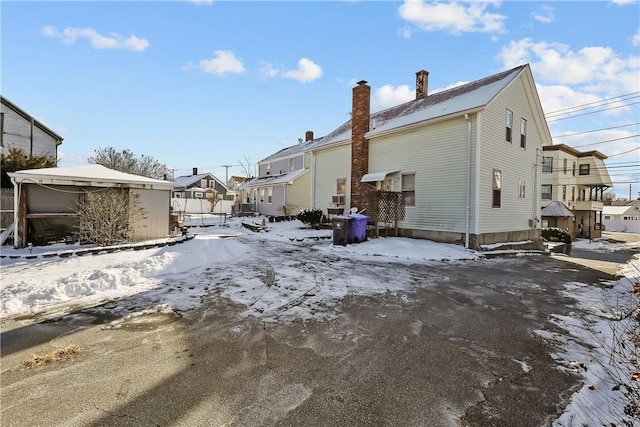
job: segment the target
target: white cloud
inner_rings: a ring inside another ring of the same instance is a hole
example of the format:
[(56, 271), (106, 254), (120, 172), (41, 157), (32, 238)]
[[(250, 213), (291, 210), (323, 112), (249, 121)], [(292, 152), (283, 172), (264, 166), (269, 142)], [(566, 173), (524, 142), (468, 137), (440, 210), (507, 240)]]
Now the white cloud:
[(423, 0), (406, 0), (399, 8), (400, 17), (425, 31), (447, 31), (453, 34), (458, 34), (469, 32), (503, 33), (506, 16), (496, 13), (489, 12), (487, 9), (489, 5), (498, 6), (500, 2), (478, 1), (464, 2), (460, 1), (444, 2), (432, 2), (428, 3)]
[(60, 38), (63, 43), (69, 44), (73, 44), (80, 38), (84, 38), (88, 40), (92, 48), (97, 49), (116, 49), (127, 50), (139, 52), (144, 50), (151, 45), (148, 40), (137, 37), (133, 35), (126, 37), (116, 33), (112, 33), (106, 36), (100, 34), (92, 28), (66, 28), (61, 32), (54, 27), (50, 26), (46, 26), (41, 29), (41, 33), (47, 37)]
[(259, 70), (260, 75), (266, 78), (272, 78), (276, 76), (280, 73), (280, 70), (276, 68), (270, 63), (263, 61), (262, 60), (262, 64)]
[(185, 0), (188, 2), (194, 4), (198, 6), (207, 6), (213, 4), (213, 0)]
[(612, 0), (613, 3), (619, 5), (628, 5), (636, 3), (639, 0)]
[(533, 13), (533, 18), (540, 22), (549, 24), (555, 21), (555, 10), (553, 7), (546, 4), (542, 4), (538, 10)]
[(639, 28), (637, 33), (632, 37), (632, 44), (635, 46), (639, 46), (640, 44), (640, 28)]
[(199, 63), (199, 68), (208, 73), (222, 75), (229, 73), (244, 73), (245, 69), (241, 59), (236, 58), (234, 53), (232, 51), (222, 50), (214, 51), (215, 56), (213, 59), (201, 60)]
[(510, 68), (526, 63), (530, 63), (536, 79), (547, 83), (567, 85), (579, 85), (586, 89), (608, 93), (634, 92), (640, 90), (640, 83), (637, 77), (640, 70), (640, 56), (634, 56), (624, 57), (609, 47), (595, 46), (588, 46), (574, 52), (569, 46), (561, 43), (535, 42), (528, 38), (517, 41), (513, 41), (504, 47), (498, 56), (505, 68)]
[(298, 61), (298, 69), (285, 72), (286, 73), (281, 74), (286, 78), (297, 80), (302, 83), (305, 83), (313, 81), (321, 77), (323, 73), (322, 68), (309, 59), (307, 58), (303, 58)]
[(413, 30), (412, 29), (410, 26), (404, 26), (398, 30), (398, 34), (402, 37), (407, 39), (411, 38)]
[(395, 106), (409, 101), (415, 98), (415, 92), (410, 89), (408, 85), (403, 85), (395, 87), (391, 85), (385, 85), (374, 90), (372, 101), (373, 108), (376, 110), (380, 110)]

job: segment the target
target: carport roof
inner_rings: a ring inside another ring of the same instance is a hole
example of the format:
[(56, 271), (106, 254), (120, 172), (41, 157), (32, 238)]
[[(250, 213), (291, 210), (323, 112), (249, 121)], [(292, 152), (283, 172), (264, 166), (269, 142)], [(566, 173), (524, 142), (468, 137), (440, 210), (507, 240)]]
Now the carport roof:
[(81, 166), (48, 168), (25, 170), (8, 173), (9, 176), (18, 183), (28, 183), (52, 185), (63, 185), (84, 186), (107, 187), (119, 184), (132, 187), (165, 190), (169, 190), (173, 188), (174, 184), (169, 181), (158, 180), (146, 177), (126, 173), (114, 170), (98, 164), (90, 164)]

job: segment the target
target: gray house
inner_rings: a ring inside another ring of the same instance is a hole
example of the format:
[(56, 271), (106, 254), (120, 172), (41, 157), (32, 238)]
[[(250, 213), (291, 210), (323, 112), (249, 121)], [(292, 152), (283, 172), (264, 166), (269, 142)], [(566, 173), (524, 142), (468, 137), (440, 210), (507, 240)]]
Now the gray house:
[(225, 184), (211, 173), (198, 173), (198, 169), (194, 167), (191, 175), (177, 177), (174, 181), (174, 189), (172, 193), (172, 198), (201, 199), (215, 199), (219, 198), (226, 199), (228, 189)]
[(242, 191), (242, 210), (251, 210), (267, 216), (273, 216), (294, 215), (301, 209), (309, 207), (311, 199), (311, 176), (310, 172), (311, 164), (308, 147), (316, 141), (313, 137), (313, 132), (307, 131), (305, 135), (305, 140), (300, 139), (298, 144), (287, 147), (268, 157), (258, 162), (258, 176), (240, 184), (238, 188)]
[(29, 155), (46, 155), (57, 161), (57, 148), (62, 142), (63, 138), (19, 107), (4, 97), (0, 96), (1, 105), (0, 110), (0, 153), (5, 153), (11, 148), (16, 148), (22, 150)]

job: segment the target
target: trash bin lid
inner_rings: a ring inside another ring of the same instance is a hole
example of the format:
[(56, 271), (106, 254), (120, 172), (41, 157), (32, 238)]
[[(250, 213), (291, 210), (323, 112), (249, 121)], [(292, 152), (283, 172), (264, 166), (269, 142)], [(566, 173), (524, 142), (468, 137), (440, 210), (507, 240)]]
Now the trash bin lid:
[(370, 217), (366, 215), (360, 214), (349, 214), (348, 216), (349, 218), (358, 220), (358, 219), (362, 220), (366, 219), (367, 221)]

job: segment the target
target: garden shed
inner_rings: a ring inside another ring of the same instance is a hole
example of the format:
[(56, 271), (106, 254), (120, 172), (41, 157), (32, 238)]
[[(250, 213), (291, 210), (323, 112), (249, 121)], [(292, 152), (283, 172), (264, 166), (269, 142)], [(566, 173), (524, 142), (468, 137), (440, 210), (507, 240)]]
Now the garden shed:
[(105, 191), (109, 189), (120, 189), (131, 194), (135, 194), (140, 206), (145, 212), (144, 218), (132, 220), (130, 241), (140, 241), (167, 237), (170, 231), (169, 211), (173, 182), (158, 180), (113, 170), (98, 164), (80, 166), (26, 170), (9, 173), (14, 187), (14, 247), (19, 248), (26, 247), (29, 242), (35, 245), (69, 238), (77, 228), (78, 221), (76, 207), (83, 194)]

